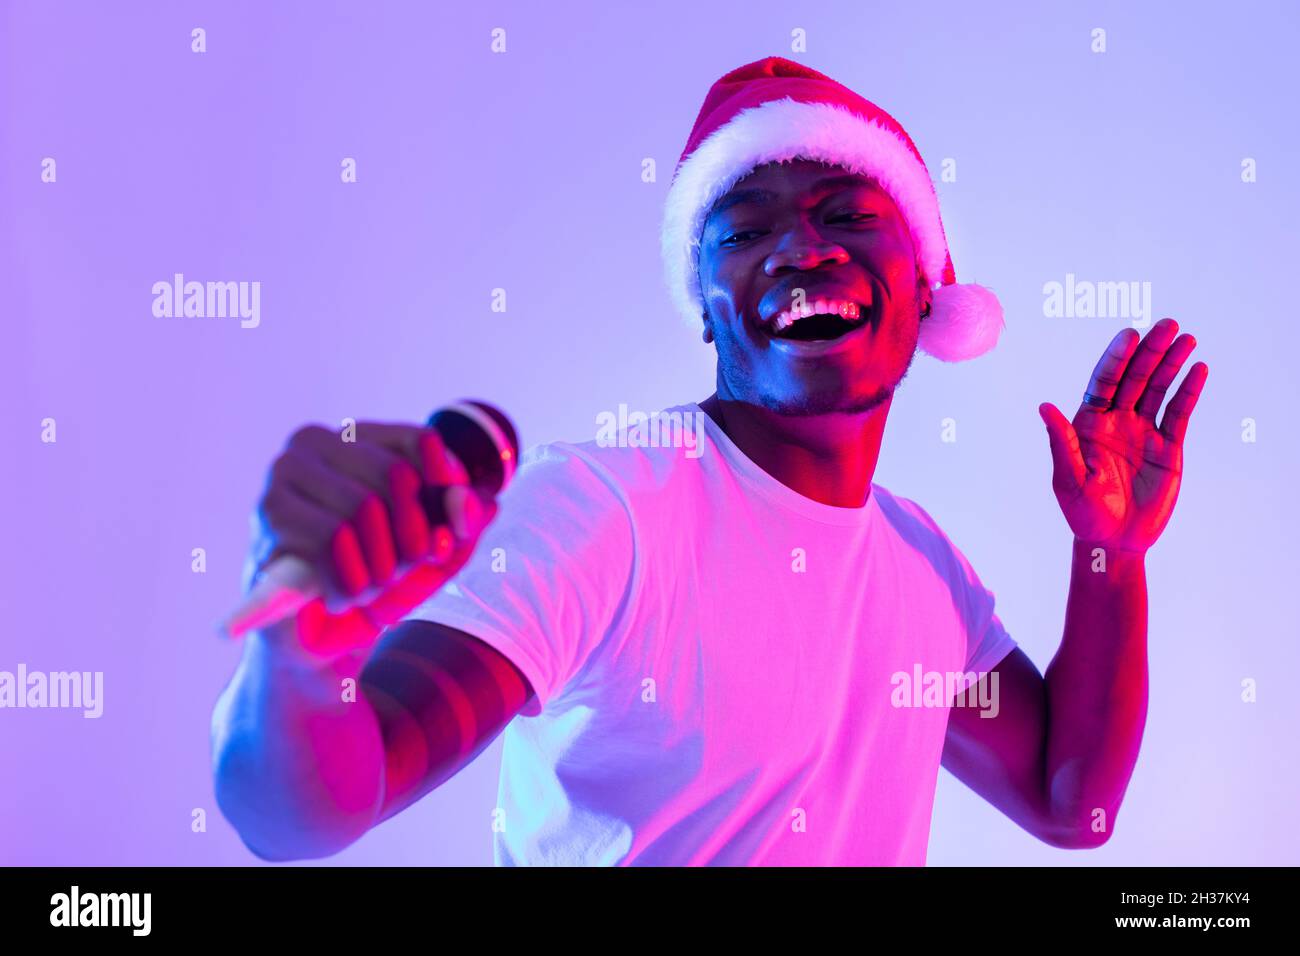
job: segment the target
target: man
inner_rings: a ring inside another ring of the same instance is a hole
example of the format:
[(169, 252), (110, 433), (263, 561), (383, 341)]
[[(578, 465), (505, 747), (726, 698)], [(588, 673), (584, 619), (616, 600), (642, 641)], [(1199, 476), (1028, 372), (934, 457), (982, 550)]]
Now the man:
[[(957, 283), (929, 177), (912, 141), (891, 116), (821, 74), (775, 57), (727, 73), (706, 98), (669, 192), (663, 242), (672, 299), (718, 351), (717, 393), (667, 412), (699, 423), (702, 445), (687, 449), (660, 442), (556, 442), (533, 448), (498, 503), (466, 493), (464, 469), (428, 429), (363, 422), (353, 445), (318, 427), (298, 431), (271, 472), (254, 563), (292, 552), (314, 561), (331, 596), (249, 639), (244, 661), (213, 716), (219, 804), (253, 852), (272, 860), (333, 854), (452, 775), (506, 728), (499, 806), (484, 809), (499, 863), (682, 865), (923, 865), (940, 763), (1027, 831), (1058, 848), (1096, 847), (1109, 837), (1138, 752), (1147, 704), (1145, 554), (1168, 522), (1180, 483), (1183, 435), (1208, 370), (1196, 362), (1155, 424), (1164, 396), (1195, 343), (1170, 320), (1117, 334), (1096, 366), (1074, 420), (1043, 404), (1054, 465), (1053, 488), (1075, 540), (1063, 642), (1044, 678), (1010, 638), (972, 567), (922, 508), (872, 482), (890, 405), (918, 347), (949, 362), (977, 356), (995, 345), (1003, 316), (991, 291)], [(421, 482), (445, 487), (456, 535), (427, 525), (416, 502)]]

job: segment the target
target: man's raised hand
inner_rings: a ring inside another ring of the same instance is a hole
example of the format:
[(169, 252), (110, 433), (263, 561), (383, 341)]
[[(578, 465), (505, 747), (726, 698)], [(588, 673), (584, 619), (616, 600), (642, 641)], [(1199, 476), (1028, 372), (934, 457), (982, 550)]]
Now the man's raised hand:
[(1047, 428), (1053, 461), (1053, 490), (1075, 538), (1109, 549), (1143, 553), (1157, 540), (1170, 519), (1179, 491), (1183, 460), (1182, 447), (1190, 416), (1206, 381), (1209, 367), (1201, 361), (1192, 365), (1156, 424), (1163, 398), (1197, 342), (1190, 334), (1179, 335), (1177, 322), (1168, 317), (1157, 322), (1143, 338), (1133, 327), (1118, 332), (1096, 364), (1086, 390), (1095, 403), (1082, 402), (1071, 422), (1050, 402), (1038, 406)]

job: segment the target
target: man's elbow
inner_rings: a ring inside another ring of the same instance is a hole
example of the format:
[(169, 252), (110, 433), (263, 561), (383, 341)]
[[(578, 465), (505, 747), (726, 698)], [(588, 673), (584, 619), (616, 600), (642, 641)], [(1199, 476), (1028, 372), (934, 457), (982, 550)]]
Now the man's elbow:
[(1058, 818), (1042, 828), (1036, 835), (1044, 842), (1059, 849), (1077, 850), (1096, 849), (1105, 844), (1110, 838), (1111, 830), (1106, 824), (1107, 817), (1090, 815), (1083, 818)]
[(363, 835), (364, 831), (325, 830), (318, 827), (310, 829), (303, 828), (297, 819), (282, 819), (247, 808), (238, 811), (223, 802), (218, 788), (218, 807), (250, 853), (263, 862), (282, 863), (321, 859), (335, 855), (353, 844)]
[(368, 831), (371, 818), (366, 814), (323, 813), (319, 806), (308, 806), (273, 788), (252, 786), (249, 776), (234, 769), (239, 760), (226, 754), (214, 769), (214, 794), (219, 811), (236, 832), (244, 846), (259, 860), (277, 863), (320, 859), (335, 855), (355, 843)]
[(1063, 841), (1056, 844), (1060, 849), (1085, 850), (1099, 848), (1107, 842), (1110, 836), (1109, 831), (1094, 831), (1089, 828), (1082, 831), (1076, 831)]
[(321, 844), (315, 845), (300, 844), (279, 846), (255, 842), (255, 838), (245, 832), (236, 830), (243, 844), (253, 856), (266, 863), (291, 863), (326, 858), (340, 852), (345, 846)]

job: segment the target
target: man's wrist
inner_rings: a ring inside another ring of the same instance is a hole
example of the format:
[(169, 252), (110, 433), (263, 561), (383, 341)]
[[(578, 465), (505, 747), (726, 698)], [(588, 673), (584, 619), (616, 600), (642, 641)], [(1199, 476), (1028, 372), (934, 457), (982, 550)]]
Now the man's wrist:
[(1091, 559), (1095, 558), (1099, 550), (1103, 553), (1107, 561), (1115, 560), (1133, 562), (1144, 562), (1148, 549), (1135, 549), (1118, 547), (1103, 541), (1097, 541), (1085, 539), (1075, 535), (1073, 549), (1076, 556)]

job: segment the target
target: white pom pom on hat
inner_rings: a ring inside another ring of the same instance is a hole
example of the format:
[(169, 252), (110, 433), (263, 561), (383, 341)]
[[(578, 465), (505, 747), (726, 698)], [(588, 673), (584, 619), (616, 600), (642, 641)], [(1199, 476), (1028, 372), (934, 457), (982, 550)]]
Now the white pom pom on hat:
[(779, 57), (768, 57), (727, 73), (712, 86), (698, 115), (668, 190), (661, 236), (666, 282), (672, 302), (685, 321), (698, 326), (704, 311), (697, 274), (703, 224), (714, 203), (757, 166), (799, 158), (834, 164), (875, 179), (894, 201), (908, 224), (924, 276), (935, 280), (930, 314), (921, 321), (918, 348), (941, 361), (955, 362), (978, 357), (995, 347), (1004, 325), (1003, 310), (994, 292), (978, 284), (957, 284), (940, 215), (937, 195), (925, 164), (909, 136), (892, 116), (841, 84), (812, 69)]

